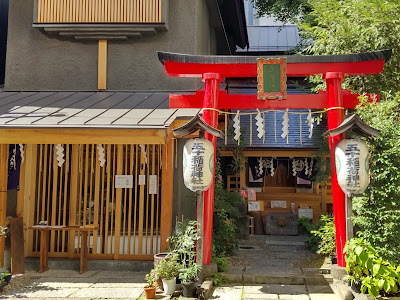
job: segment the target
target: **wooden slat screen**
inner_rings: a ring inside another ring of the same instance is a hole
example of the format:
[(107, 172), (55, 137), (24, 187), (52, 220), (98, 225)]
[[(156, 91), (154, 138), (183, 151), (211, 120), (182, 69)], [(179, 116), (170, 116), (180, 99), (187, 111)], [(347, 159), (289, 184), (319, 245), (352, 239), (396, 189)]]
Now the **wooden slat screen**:
[(38, 14), (37, 22), (40, 23), (158, 23), (162, 22), (162, 0), (38, 0)]
[[(87, 144), (83, 145), (63, 145), (65, 157), (65, 161), (61, 168), (58, 164), (55, 145), (38, 145), (37, 156), (37, 170), (36, 191), (34, 197), (34, 207), (31, 218), (31, 226), (43, 220), (47, 221), (49, 225), (75, 225), (98, 224), (100, 229), (91, 233), (89, 239), (90, 243), (89, 256), (94, 258), (117, 259), (151, 259), (154, 254), (160, 252), (161, 178), (161, 167), (162, 145), (104, 145), (106, 162), (102, 168), (99, 162), (97, 145)], [(78, 232), (70, 233), (63, 231), (52, 231), (50, 237), (50, 244), (49, 255), (53, 257), (76, 257), (78, 253)], [(133, 188), (116, 189), (114, 177), (116, 175), (133, 175)], [(27, 245), (30, 249), (30, 255), (37, 255), (40, 248), (39, 234), (35, 231), (33, 235), (32, 245)], [(155, 180), (156, 194), (150, 193), (150, 175)], [(139, 184), (139, 178), (141, 174), (145, 180), (144, 184)]]

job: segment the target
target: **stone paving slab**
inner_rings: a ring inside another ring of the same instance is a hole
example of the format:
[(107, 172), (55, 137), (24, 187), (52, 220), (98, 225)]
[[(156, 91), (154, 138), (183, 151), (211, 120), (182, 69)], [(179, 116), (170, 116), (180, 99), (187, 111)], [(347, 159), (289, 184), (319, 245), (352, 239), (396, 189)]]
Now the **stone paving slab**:
[[(80, 278), (85, 278), (92, 277), (96, 274), (100, 272), (101, 271), (98, 271), (90, 270), (82, 274), (79, 273), (79, 271), (73, 270), (61, 270), (51, 269), (42, 273), (36, 273), (35, 276), (40, 277), (62, 278), (64, 277), (69, 278), (75, 278), (73, 277)], [(113, 273), (117, 273), (119, 272), (115, 272)]]
[(309, 295), (311, 300), (341, 300), (341, 299), (338, 295), (334, 294), (311, 294)]
[(309, 293), (312, 294), (333, 294), (334, 292), (330, 286), (328, 285), (318, 286), (320, 285), (308, 285), (307, 288)]
[(262, 287), (260, 291), (264, 293), (279, 294), (285, 294), (294, 295), (303, 294), (307, 294), (307, 290), (305, 286), (303, 285), (287, 285), (271, 284), (267, 284)]
[(287, 245), (289, 246), (274, 245), (270, 245), (268, 248), (269, 251), (274, 252), (289, 252), (294, 253), (298, 251), (298, 246), (293, 246)]
[(128, 298), (138, 298), (143, 292), (143, 286), (139, 288), (84, 288), (79, 290), (73, 294), (74, 298), (85, 298), (89, 297), (94, 298), (104, 298), (108, 299), (109, 298), (113, 299)]
[(96, 271), (96, 273), (94, 273), (92, 277), (95, 278), (114, 278), (118, 279), (125, 278), (133, 278), (144, 279), (146, 274), (148, 273), (144, 272), (124, 271)]
[[(34, 288), (30, 289), (24, 289), (16, 292), (9, 295), (6, 295), (2, 296), (6, 299), (15, 298), (39, 298), (43, 299), (54, 298), (64, 298), (69, 297), (73, 294), (79, 290), (80, 289), (74, 288), (64, 288), (60, 289), (50, 288)], [(90, 295), (85, 296), (90, 298)]]
[(82, 288), (89, 287), (95, 283), (97, 281), (92, 278), (39, 278), (33, 285), (34, 287), (47, 288)]
[[(279, 295), (279, 299), (286, 300), (310, 300), (309, 296), (307, 295), (291, 295), (281, 294), (283, 295)], [(320, 298), (322, 299), (318, 299), (321, 300), (325, 300), (324, 298)]]

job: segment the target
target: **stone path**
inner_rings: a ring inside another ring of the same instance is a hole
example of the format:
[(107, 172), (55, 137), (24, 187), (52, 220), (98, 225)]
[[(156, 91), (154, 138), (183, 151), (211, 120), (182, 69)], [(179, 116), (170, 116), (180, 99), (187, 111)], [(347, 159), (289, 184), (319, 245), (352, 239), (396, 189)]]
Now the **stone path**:
[[(28, 276), (34, 276), (36, 279), (26, 286), (15, 289), (9, 292), (6, 291), (0, 294), (0, 299), (17, 299), (21, 298), (38, 299), (110, 299), (138, 299), (142, 294), (145, 283), (144, 279), (145, 273), (122, 271), (89, 271), (80, 275), (78, 271), (68, 270), (50, 270), (43, 273), (28, 273)], [(159, 299), (163, 298), (160, 294)]]
[[(227, 300), (258, 299), (267, 300), (271, 299), (298, 300), (340, 300), (339, 296), (336, 295), (333, 288), (332, 277), (328, 274), (322, 274), (319, 265), (323, 264), (323, 259), (310, 253), (306, 248), (304, 243), (305, 239), (301, 236), (292, 237), (266, 236), (251, 236), (249, 240), (245, 241), (237, 252), (232, 258), (232, 266), (224, 275), (232, 284), (226, 285), (215, 289), (212, 299)], [(310, 258), (316, 260), (310, 269), (308, 266)]]

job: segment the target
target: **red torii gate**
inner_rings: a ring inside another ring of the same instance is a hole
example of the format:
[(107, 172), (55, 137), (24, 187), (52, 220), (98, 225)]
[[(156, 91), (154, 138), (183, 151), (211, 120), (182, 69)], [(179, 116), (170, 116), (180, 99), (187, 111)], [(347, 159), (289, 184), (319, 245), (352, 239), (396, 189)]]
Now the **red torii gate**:
[[(195, 94), (189, 95), (170, 95), (170, 108), (200, 108), (233, 109), (316, 109), (335, 108), (328, 110), (328, 129), (335, 129), (344, 119), (344, 113), (343, 108), (355, 108), (358, 103), (358, 95), (342, 89), (341, 85), (345, 76), (360, 76), (378, 74), (383, 71), (384, 64), (391, 56), (391, 50), (364, 53), (337, 55), (315, 56), (286, 56), (287, 62), (287, 77), (303, 77), (322, 74), (327, 86), (327, 91), (321, 91), (317, 94), (306, 95), (302, 94), (288, 95), (286, 100), (259, 100), (256, 95), (228, 95), (226, 90), (219, 90), (219, 84), (224, 78), (237, 77), (257, 77), (257, 57), (243, 56), (201, 56), (159, 52), (158, 54), (160, 61), (164, 64), (166, 72), (169, 76), (182, 77), (200, 77), (205, 83), (204, 91), (197, 90)], [(336, 234), (336, 246), (339, 266), (344, 267), (345, 263), (343, 251), (346, 239), (345, 195), (338, 184), (336, 175), (335, 158), (335, 149), (338, 143), (343, 139), (343, 135), (329, 137), (331, 164), (332, 189)], [(203, 264), (208, 265), (211, 261), (212, 230), (214, 198), (214, 184), (204, 193), (203, 248)], [(218, 113), (213, 110), (204, 110), (203, 119), (215, 129), (218, 124)], [(216, 149), (216, 137), (206, 133), (206, 138), (212, 142)], [(276, 57), (262, 57), (264, 58), (278, 58)]]

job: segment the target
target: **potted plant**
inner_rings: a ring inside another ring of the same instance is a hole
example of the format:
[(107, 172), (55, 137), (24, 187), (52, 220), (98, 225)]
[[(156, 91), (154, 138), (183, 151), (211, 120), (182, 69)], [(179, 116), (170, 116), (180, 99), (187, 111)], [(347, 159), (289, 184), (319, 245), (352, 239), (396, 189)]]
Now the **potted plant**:
[(156, 291), (156, 282), (158, 275), (155, 269), (153, 269), (145, 276), (147, 283), (147, 284), (144, 288), (145, 298), (148, 299), (155, 299)]
[(198, 278), (199, 273), (201, 269), (200, 265), (196, 263), (194, 263), (186, 268), (182, 268), (179, 272), (179, 277), (182, 281), (183, 291), (183, 296), (186, 297), (195, 297), (197, 288)]
[(179, 268), (180, 270), (181, 265), (177, 262), (176, 257), (173, 256), (168, 259), (164, 259), (160, 261), (157, 267), (157, 273), (161, 276), (162, 280), (163, 288), (164, 292), (168, 295), (172, 295), (175, 291), (176, 287), (176, 279), (179, 273)]

